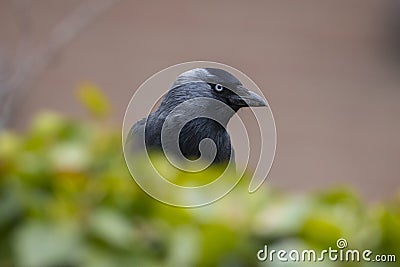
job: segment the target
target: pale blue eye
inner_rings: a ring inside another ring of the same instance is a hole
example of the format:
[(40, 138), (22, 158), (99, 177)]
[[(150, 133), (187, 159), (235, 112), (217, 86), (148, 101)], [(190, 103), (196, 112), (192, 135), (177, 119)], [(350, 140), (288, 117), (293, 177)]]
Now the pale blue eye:
[(222, 85), (218, 84), (215, 85), (215, 90), (219, 92), (223, 91), (223, 87), (224, 88)]

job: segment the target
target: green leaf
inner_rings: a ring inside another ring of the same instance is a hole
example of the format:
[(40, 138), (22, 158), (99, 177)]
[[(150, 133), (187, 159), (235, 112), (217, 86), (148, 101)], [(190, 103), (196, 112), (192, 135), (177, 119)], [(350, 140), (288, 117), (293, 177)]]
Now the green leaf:
[(125, 248), (129, 248), (131, 244), (134, 239), (133, 225), (121, 214), (117, 212), (110, 209), (100, 209), (91, 215), (90, 220), (90, 225), (94, 235), (100, 238), (107, 243), (113, 247)]
[(78, 229), (72, 225), (66, 223), (58, 224), (43, 223), (36, 221), (32, 221), (25, 224), (17, 233), (15, 237), (14, 244), (18, 266), (25, 267), (63, 266), (78, 266), (82, 258), (83, 252), (82, 246)]
[(92, 115), (98, 118), (103, 118), (108, 115), (110, 110), (110, 106), (106, 96), (103, 93), (95, 84), (87, 82), (81, 84), (78, 88), (78, 98), (80, 101), (87, 109)]

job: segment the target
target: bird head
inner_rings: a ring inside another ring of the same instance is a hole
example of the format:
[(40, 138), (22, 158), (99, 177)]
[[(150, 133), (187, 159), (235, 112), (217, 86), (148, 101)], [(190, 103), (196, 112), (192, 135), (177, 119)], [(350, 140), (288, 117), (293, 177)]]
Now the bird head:
[(182, 101), (184, 98), (183, 93), (188, 97), (206, 97), (215, 99), (220, 101), (232, 108), (235, 112), (244, 107), (256, 107), (267, 106), (266, 101), (260, 96), (244, 87), (242, 83), (234, 76), (230, 73), (224, 70), (216, 68), (197, 68), (185, 72), (178, 76), (172, 86), (171, 91), (180, 90)]

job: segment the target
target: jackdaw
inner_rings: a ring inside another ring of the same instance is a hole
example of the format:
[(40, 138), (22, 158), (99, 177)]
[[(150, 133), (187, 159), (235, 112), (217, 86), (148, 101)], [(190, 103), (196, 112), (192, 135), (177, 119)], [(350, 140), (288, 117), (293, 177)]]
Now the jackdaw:
[[(194, 160), (204, 156), (213, 163), (224, 163), (234, 156), (230, 137), (226, 129), (227, 124), (232, 116), (242, 107), (259, 107), (267, 105), (265, 100), (255, 93), (245, 88), (239, 80), (230, 73), (224, 70), (215, 68), (197, 68), (185, 72), (179, 75), (166, 94), (157, 110), (135, 123), (128, 134), (125, 148), (129, 151), (134, 150), (136, 141), (145, 141), (146, 149), (164, 151), (168, 145), (174, 146), (173, 141), (180, 151), (174, 153), (181, 154), (188, 159)], [(201, 148), (201, 141), (209, 138), (215, 144), (213, 153), (209, 153)], [(178, 131), (176, 140), (169, 135), (167, 130), (166, 137), (162, 138), (163, 127), (173, 130)]]

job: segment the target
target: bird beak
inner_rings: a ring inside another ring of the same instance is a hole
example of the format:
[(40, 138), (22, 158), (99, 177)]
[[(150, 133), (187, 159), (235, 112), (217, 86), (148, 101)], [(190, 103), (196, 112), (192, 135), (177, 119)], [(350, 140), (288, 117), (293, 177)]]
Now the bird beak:
[(247, 94), (243, 95), (240, 96), (243, 101), (245, 102), (247, 106), (252, 107), (258, 107), (267, 106), (267, 104), (265, 100), (262, 97), (255, 93), (251, 91), (247, 91)]
[(238, 86), (235, 91), (232, 91), (234, 94), (230, 96), (228, 100), (231, 106), (237, 108), (235, 109), (239, 109), (242, 107), (260, 107), (267, 106), (267, 102), (264, 99), (264, 98), (257, 94), (249, 90), (243, 86)]

